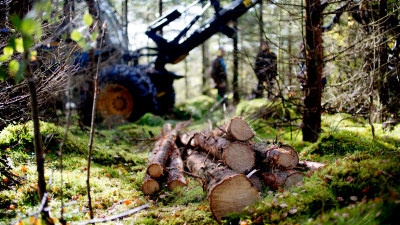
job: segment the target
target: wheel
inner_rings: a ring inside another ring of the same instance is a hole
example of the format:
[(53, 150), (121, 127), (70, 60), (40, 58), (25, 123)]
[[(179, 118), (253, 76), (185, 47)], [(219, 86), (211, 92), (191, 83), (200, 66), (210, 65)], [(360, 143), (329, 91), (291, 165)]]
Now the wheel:
[(113, 65), (102, 70), (100, 74), (99, 83), (99, 93), (96, 108), (102, 119), (109, 120), (123, 119), (134, 122), (147, 112), (155, 112), (157, 108), (156, 89), (148, 76), (137, 68), (126, 65)]

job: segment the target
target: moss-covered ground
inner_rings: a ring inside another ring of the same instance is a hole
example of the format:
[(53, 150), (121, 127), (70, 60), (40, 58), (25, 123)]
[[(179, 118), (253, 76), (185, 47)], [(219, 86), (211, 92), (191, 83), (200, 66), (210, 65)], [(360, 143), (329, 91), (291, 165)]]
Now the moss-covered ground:
[[(397, 215), (400, 211), (400, 124), (389, 131), (383, 131), (380, 124), (374, 124), (375, 138), (372, 137), (371, 126), (363, 119), (343, 114), (323, 115), (322, 120), (323, 131), (317, 143), (306, 143), (301, 140), (300, 121), (294, 112), (282, 109), (279, 105), (269, 104), (255, 100), (239, 104), (234, 112), (228, 108), (225, 113), (220, 109), (210, 114), (208, 110), (214, 102), (203, 96), (197, 100), (177, 106), (174, 121), (147, 114), (135, 123), (125, 123), (106, 128), (99, 126), (95, 131), (90, 173), (92, 204), (96, 218), (106, 218), (146, 204), (150, 207), (133, 214), (104, 224), (217, 224), (209, 210), (207, 197), (200, 183), (192, 177), (187, 176), (188, 186), (171, 191), (163, 186), (160, 192), (152, 196), (145, 196), (141, 191), (141, 187), (150, 154), (164, 123), (174, 124), (180, 120), (193, 119), (189, 130), (203, 130), (211, 124), (215, 126), (222, 123), (235, 115), (243, 115), (257, 133), (255, 140), (275, 140), (293, 146), (299, 154), (301, 160), (309, 160), (327, 164), (324, 168), (314, 172), (307, 172), (302, 183), (288, 190), (271, 191), (267, 188), (261, 192), (262, 199), (242, 212), (230, 215), (223, 223), (230, 224), (400, 224)], [(46, 177), (50, 211), (56, 223), (60, 225), (61, 211), (63, 217), (70, 224), (77, 224), (89, 218), (87, 191), (87, 181), (89, 130), (82, 130), (79, 126), (71, 125), (66, 133), (66, 125), (57, 126), (51, 123), (41, 122), (41, 129), (46, 156)], [(0, 132), (0, 147), (1, 157), (11, 165), (13, 174), (19, 178), (20, 184), (15, 184), (2, 175), (2, 183), (10, 186), (0, 192), (0, 224), (35, 224), (33, 213), (38, 210), (39, 205), (36, 167), (32, 141), (32, 123), (10, 125)]]

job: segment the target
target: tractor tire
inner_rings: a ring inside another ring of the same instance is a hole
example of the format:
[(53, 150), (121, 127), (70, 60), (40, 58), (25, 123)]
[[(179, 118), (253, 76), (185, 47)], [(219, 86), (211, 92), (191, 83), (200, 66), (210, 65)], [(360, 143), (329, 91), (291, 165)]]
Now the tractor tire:
[(147, 112), (153, 112), (157, 111), (157, 101), (156, 97), (157, 91), (147, 74), (143, 73), (140, 69), (131, 66), (120, 64), (122, 65), (114, 65), (106, 68), (101, 71), (99, 81), (99, 92), (96, 107), (97, 112), (103, 120), (114, 121), (126, 120), (133, 122), (139, 119), (144, 114)]

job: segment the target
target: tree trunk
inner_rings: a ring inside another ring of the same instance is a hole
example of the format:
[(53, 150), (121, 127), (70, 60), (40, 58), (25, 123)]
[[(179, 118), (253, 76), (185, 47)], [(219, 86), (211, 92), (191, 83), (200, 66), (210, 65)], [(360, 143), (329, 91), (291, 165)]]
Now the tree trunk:
[(37, 93), (35, 82), (30, 64), (29, 56), (29, 52), (25, 50), (24, 55), (24, 60), (26, 67), (25, 72), (25, 76), (27, 77), (30, 94), (32, 119), (33, 123), (34, 137), (34, 147), (36, 158), (37, 169), (38, 175), (38, 180), (39, 200), (40, 202), (44, 201), (43, 209), (44, 209), (41, 213), (43, 217), (47, 224), (54, 224), (51, 219), (49, 213), (46, 209), (48, 204), (48, 200), (43, 198), (47, 198), (45, 194), (46, 192), (45, 167), (44, 169), (45, 159), (45, 153), (42, 142), (42, 137), (40, 129), (39, 110), (38, 108)]
[(322, 30), (321, 26), (322, 20), (322, 14), (320, 6), (321, 5), (320, 0), (306, 0), (306, 53), (307, 72), (306, 79), (306, 86), (304, 89), (305, 98), (304, 98), (303, 121), (302, 125), (303, 141), (316, 142), (321, 131), (321, 98), (322, 86), (321, 82), (323, 65), (322, 42)]
[(215, 137), (211, 135), (207, 135), (202, 133), (196, 133), (193, 138), (193, 147), (199, 147), (210, 154), (217, 159), (223, 161), (223, 163), (232, 169), (241, 173), (245, 173), (250, 171), (254, 167), (255, 163), (255, 154), (252, 148), (247, 143), (241, 142), (233, 142), (221, 137)]
[[(239, 103), (240, 99), (239, 94), (239, 87), (238, 83), (239, 71), (238, 72), (239, 58), (238, 39), (238, 32), (236, 32), (234, 36), (233, 37), (233, 50), (234, 48), (233, 57), (233, 78), (232, 82), (233, 94), (233, 102), (235, 105)], [(233, 22), (234, 29), (237, 31), (238, 29), (238, 22), (239, 21), (235, 20)]]
[(209, 159), (205, 154), (194, 151), (190, 154), (186, 160), (189, 171), (202, 178), (203, 186), (207, 191), (211, 212), (217, 221), (219, 222), (229, 213), (242, 211), (246, 207), (252, 204), (260, 199), (260, 197), (257, 190), (246, 176), (219, 164)]

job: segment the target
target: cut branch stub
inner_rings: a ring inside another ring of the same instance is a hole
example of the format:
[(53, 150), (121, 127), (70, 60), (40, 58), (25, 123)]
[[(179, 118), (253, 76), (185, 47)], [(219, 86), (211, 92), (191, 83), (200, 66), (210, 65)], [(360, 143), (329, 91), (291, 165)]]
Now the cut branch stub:
[(255, 163), (255, 153), (249, 144), (242, 142), (232, 142), (224, 138), (220, 137), (214, 137), (214, 136), (201, 133), (198, 133), (193, 136), (193, 147), (199, 147), (210, 154), (217, 159), (222, 160), (224, 163), (226, 165), (232, 169), (241, 173), (245, 173), (250, 171), (254, 167)]
[(203, 187), (206, 187), (207, 193), (209, 199), (210, 209), (213, 215), (219, 223), (228, 213), (239, 212), (241, 211), (246, 207), (252, 204), (260, 199), (258, 191), (244, 174), (239, 173), (217, 163), (208, 158), (205, 154), (194, 151), (194, 152), (189, 155), (187, 159), (187, 166), (190, 172), (202, 178), (203, 183)]

